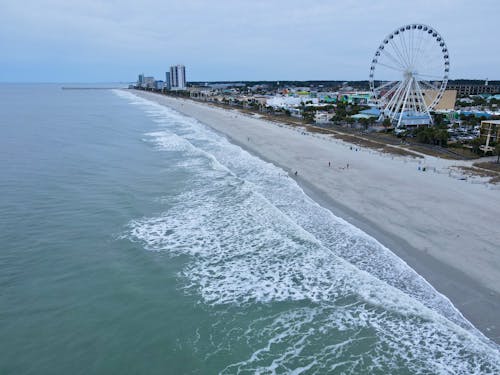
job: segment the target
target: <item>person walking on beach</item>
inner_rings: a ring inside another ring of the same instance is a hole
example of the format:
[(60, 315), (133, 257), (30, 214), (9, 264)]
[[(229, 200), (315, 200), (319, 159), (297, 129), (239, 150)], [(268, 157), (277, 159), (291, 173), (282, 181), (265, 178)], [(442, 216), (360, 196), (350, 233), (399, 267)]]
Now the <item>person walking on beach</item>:
[(331, 162), (329, 160), (328, 164), (329, 168), (331, 166)]
[(298, 174), (298, 172), (296, 170), (294, 174), (295, 174), (296, 177)]
[(349, 169), (349, 163), (347, 163), (347, 169)]

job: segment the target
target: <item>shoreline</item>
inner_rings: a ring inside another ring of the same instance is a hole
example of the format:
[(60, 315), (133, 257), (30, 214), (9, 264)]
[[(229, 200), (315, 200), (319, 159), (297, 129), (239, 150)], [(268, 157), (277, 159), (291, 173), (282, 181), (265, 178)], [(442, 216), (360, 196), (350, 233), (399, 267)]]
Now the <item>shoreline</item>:
[[(195, 118), (252, 154), (281, 168), (289, 173), (290, 177), (294, 178), (307, 195), (317, 203), (374, 238), (404, 261), (436, 289), (440, 293), (449, 298), (456, 308), (477, 328), (487, 337), (498, 344), (500, 340), (500, 319), (497, 314), (500, 309), (500, 293), (489, 283), (465, 272), (454, 264), (438, 258), (435, 253), (438, 249), (433, 253), (428, 249), (427, 244), (410, 237), (406, 238), (403, 233), (396, 233), (392, 230), (387, 230), (387, 226), (381, 225), (381, 221), (374, 222), (373, 217), (378, 217), (367, 214), (345, 199), (341, 202), (328, 188), (327, 184), (311, 180), (301, 172), (296, 176), (292, 175), (294, 170), (277, 158), (273, 158), (272, 152), (264, 153), (266, 144), (262, 145), (249, 140), (245, 142), (247, 135), (241, 135), (241, 128), (223, 129), (223, 126), (214, 126), (215, 114), (213, 119), (202, 116), (203, 112), (210, 111), (224, 111), (218, 115), (232, 119), (237, 117), (240, 121), (246, 117), (247, 122), (264, 121), (260, 119), (234, 113), (230, 111), (183, 99), (172, 98), (149, 93), (136, 92), (138, 96), (153, 100), (158, 103), (169, 107), (188, 116)], [(274, 128), (282, 128), (286, 131), (287, 125), (273, 124)], [(452, 246), (459, 246), (463, 239), (456, 239)], [(494, 280), (500, 275), (494, 274), (489, 278)], [(452, 180), (449, 176), (439, 176)], [(494, 257), (493, 268), (497, 259)], [(423, 245), (418, 248), (415, 243)], [(337, 192), (342, 190), (337, 187)], [(403, 212), (405, 207), (400, 207)], [(264, 126), (269, 127), (269, 123)]]

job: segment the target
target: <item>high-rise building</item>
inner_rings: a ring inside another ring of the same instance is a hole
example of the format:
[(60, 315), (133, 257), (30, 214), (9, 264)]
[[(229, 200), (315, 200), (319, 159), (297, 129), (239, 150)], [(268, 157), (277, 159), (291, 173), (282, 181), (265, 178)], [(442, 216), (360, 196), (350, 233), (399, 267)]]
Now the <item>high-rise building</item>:
[(141, 87), (144, 82), (144, 74), (140, 74), (138, 75), (137, 86)]
[(170, 90), (171, 88), (170, 72), (166, 72), (165, 75), (165, 81), (164, 86), (166, 90)]
[(171, 89), (174, 90), (185, 90), (186, 88), (186, 83), (185, 66), (183, 65), (175, 65), (170, 67), (170, 81)]

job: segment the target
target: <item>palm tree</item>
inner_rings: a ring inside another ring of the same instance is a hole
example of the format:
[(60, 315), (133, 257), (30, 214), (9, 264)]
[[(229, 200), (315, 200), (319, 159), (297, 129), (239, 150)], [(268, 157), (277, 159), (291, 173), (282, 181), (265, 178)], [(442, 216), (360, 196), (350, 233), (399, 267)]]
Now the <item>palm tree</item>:
[(360, 122), (364, 129), (365, 130), (367, 130), (369, 123), (369, 119), (365, 118), (362, 118), (358, 121)]
[(373, 124), (375, 123), (375, 118), (371, 116), (368, 118), (368, 124), (370, 127), (374, 125)]
[(383, 122), (382, 123), (383, 127), (387, 130), (387, 128), (391, 127), (392, 124), (390, 119), (388, 118), (384, 118)]

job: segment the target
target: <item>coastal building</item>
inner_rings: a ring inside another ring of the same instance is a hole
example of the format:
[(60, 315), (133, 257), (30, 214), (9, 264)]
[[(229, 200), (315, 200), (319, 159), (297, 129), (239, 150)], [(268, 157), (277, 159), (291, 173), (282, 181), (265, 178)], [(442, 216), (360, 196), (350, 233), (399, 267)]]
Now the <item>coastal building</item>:
[(155, 83), (155, 89), (158, 90), (163, 90), (164, 88), (164, 81), (160, 80), (156, 80)]
[(165, 79), (164, 88), (167, 90), (171, 90), (171, 83), (170, 72), (168, 71), (166, 72), (165, 73)]
[(480, 127), (480, 139), (485, 143), (479, 147), (485, 153), (494, 151), (494, 147), (490, 146), (500, 140), (500, 120), (482, 120)]
[(336, 103), (338, 99), (338, 93), (336, 92), (329, 92), (328, 91), (324, 92), (318, 93), (318, 97), (321, 102), (328, 103)]
[(153, 76), (148, 76), (150, 77), (143, 77), (143, 82), (141, 86), (141, 87), (148, 88), (154, 88), (155, 86), (155, 80)]
[(369, 92), (360, 92), (354, 91), (356, 92), (342, 92), (338, 94), (337, 99), (339, 101), (344, 102), (348, 104), (360, 104), (364, 105), (368, 104), (369, 101), (373, 93)]
[(489, 101), (491, 100), (495, 100), (500, 101), (500, 94), (497, 94), (493, 95), (488, 95), (484, 98)]
[(266, 100), (266, 105), (270, 106), (274, 108), (285, 108), (299, 106), (302, 104), (315, 104), (315, 105), (319, 104), (319, 99), (302, 95), (300, 96), (274, 96)]
[(425, 113), (412, 110), (408, 110), (399, 115), (401, 116), (401, 122), (400, 120), (401, 127), (408, 128), (413, 128), (421, 126), (427, 126), (431, 125), (430, 118)]
[(213, 91), (208, 88), (205, 88), (193, 87), (188, 90), (190, 95), (190, 98), (200, 100), (208, 101), (209, 97), (214, 95), (214, 91)]
[(357, 121), (359, 120), (366, 119), (376, 119), (372, 116), (366, 115), (367, 114), (357, 113), (359, 114), (355, 114), (349, 117)]
[(486, 81), (485, 84), (463, 84), (449, 83), (447, 87), (451, 90), (456, 90), (458, 95), (460, 96), (477, 95), (485, 93), (492, 94), (500, 93), (500, 85), (494, 84), (488, 84)]
[(186, 81), (185, 66), (183, 65), (175, 65), (170, 67), (170, 80), (171, 90), (185, 90), (186, 88)]
[(243, 87), (247, 86), (243, 83), (237, 82), (228, 82), (226, 83), (205, 83), (205, 86), (209, 86), (210, 88), (215, 89), (221, 90), (226, 89), (233, 87)]
[(315, 114), (314, 119), (315, 123), (320, 124), (326, 124), (330, 122), (335, 115), (335, 114), (330, 112), (324, 111), (316, 111)]
[(144, 82), (144, 74), (140, 74), (138, 75), (137, 86), (142, 87), (142, 86)]
[(303, 118), (303, 114), (301, 109), (300, 108), (296, 108), (292, 107), (293, 108), (288, 108), (289, 112), (290, 110), (290, 115), (293, 117), (301, 119)]
[(381, 113), (381, 112), (378, 108), (374, 107), (368, 109), (360, 111), (360, 113), (371, 117), (378, 118), (380, 117)]

